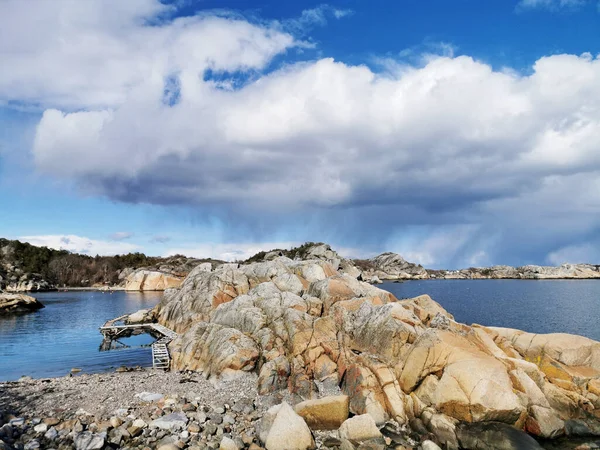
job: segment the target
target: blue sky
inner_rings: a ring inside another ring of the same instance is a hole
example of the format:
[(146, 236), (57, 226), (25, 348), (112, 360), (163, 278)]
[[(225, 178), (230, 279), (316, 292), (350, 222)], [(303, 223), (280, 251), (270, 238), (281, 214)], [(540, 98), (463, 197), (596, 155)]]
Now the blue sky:
[(599, 4), (584, 0), (433, 0), (312, 2), (153, 0), (93, 0), (77, 3), (67, 0), (2, 0), (0, 12), (0, 235), (92, 254), (138, 251), (156, 255), (179, 253), (235, 259), (265, 249), (310, 241), (327, 241), (347, 256), (366, 256), (390, 250), (430, 267), (461, 267), (473, 265), (581, 262), (598, 262), (599, 256), (600, 66)]

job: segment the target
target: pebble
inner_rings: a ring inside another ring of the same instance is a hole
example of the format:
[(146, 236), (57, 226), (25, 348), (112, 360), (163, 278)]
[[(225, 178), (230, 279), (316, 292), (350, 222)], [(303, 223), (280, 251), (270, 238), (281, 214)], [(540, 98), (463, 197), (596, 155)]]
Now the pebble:
[(48, 425), (44, 424), (46, 423), (42, 423), (34, 426), (34, 431), (37, 433), (45, 433), (48, 429)]
[(40, 443), (36, 440), (32, 440), (25, 444), (24, 449), (25, 450), (36, 450), (40, 448)]
[(53, 427), (49, 429), (48, 430), (45, 434), (44, 437), (49, 440), (55, 440), (58, 435), (58, 433), (54, 427)]
[(120, 418), (114, 416), (110, 418), (110, 425), (114, 428), (118, 428), (123, 422)]

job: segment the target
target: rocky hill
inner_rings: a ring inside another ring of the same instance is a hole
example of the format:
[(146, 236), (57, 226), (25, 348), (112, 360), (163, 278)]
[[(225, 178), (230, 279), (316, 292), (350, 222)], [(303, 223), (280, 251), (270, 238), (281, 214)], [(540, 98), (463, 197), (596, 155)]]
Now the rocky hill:
[(472, 268), (457, 270), (428, 270), (430, 278), (447, 279), (587, 279), (600, 278), (600, 266), (588, 264), (564, 264), (556, 267), (552, 266), (547, 266), (529, 265), (517, 267), (505, 266), (495, 266), (484, 268)]
[[(15, 240), (0, 239), (0, 290), (11, 292), (38, 291), (50, 290), (60, 287), (124, 286), (128, 284), (127, 279), (139, 269), (162, 274), (162, 278), (182, 280), (196, 265), (206, 262), (217, 265), (223, 262), (209, 259), (190, 258), (180, 255), (168, 257), (150, 257), (140, 253), (111, 256), (92, 256), (73, 253), (67, 251), (35, 246)], [(166, 287), (173, 287), (173, 281), (164, 283)], [(145, 276), (134, 275), (133, 280), (139, 280)], [(158, 286), (150, 278), (148, 286)], [(137, 286), (143, 288), (144, 282)]]
[(429, 273), (420, 265), (408, 262), (401, 256), (395, 253), (387, 252), (366, 260), (355, 259), (353, 262), (362, 273), (362, 279), (366, 281), (375, 282), (386, 280), (429, 279)]
[[(510, 446), (492, 447), (493, 443), (505, 440), (510, 444), (510, 430), (520, 430), (540, 438), (585, 434), (600, 435), (600, 343), (583, 337), (563, 334), (536, 335), (517, 330), (456, 323), (453, 316), (428, 296), (399, 301), (390, 293), (358, 280), (327, 260), (336, 255), (327, 254), (321, 259), (295, 260), (277, 255), (273, 260), (242, 265), (225, 264), (209, 272), (198, 268), (191, 271), (178, 289), (169, 290), (153, 313), (160, 323), (178, 332), (180, 336), (170, 344), (173, 369), (197, 371), (214, 379), (234, 378), (243, 373), (257, 373), (257, 389), (263, 396), (286, 390), (294, 403), (338, 391), (348, 396), (350, 414), (368, 414), (378, 425), (392, 419), (422, 436), (431, 438), (444, 448), (519, 448)], [(490, 434), (476, 432), (498, 423), (507, 427)]]

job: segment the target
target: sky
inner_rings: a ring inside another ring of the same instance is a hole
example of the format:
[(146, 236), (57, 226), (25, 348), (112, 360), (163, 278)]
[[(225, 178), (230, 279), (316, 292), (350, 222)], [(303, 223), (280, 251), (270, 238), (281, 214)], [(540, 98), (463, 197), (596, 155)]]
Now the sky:
[(369, 257), (388, 250), (431, 268), (600, 262), (600, 4), (595, 0), (340, 0), (327, 3), (271, 0), (86, 0), (0, 0), (0, 236), (93, 255), (141, 251), (151, 255), (181, 254), (235, 260), (276, 247), (289, 247), (308, 241), (325, 241), (347, 257)]

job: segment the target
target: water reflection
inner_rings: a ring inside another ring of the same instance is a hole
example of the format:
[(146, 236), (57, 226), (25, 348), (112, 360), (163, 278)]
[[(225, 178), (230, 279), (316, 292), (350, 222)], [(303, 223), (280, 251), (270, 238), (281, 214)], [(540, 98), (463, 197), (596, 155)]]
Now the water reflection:
[(154, 307), (160, 300), (162, 293), (133, 293), (117, 292), (106, 294), (97, 291), (91, 292), (77, 292), (61, 292), (39, 293), (34, 295), (47, 307), (38, 311), (27, 314), (0, 318), (0, 380), (18, 379), (22, 374), (37, 377), (58, 376), (67, 375), (72, 367), (80, 367), (85, 372), (97, 372), (111, 369), (123, 365), (151, 366), (151, 352), (148, 347), (154, 339), (147, 335), (134, 336), (121, 340), (127, 346), (116, 352), (99, 352), (98, 348), (103, 338), (98, 328), (108, 320), (126, 313)]

